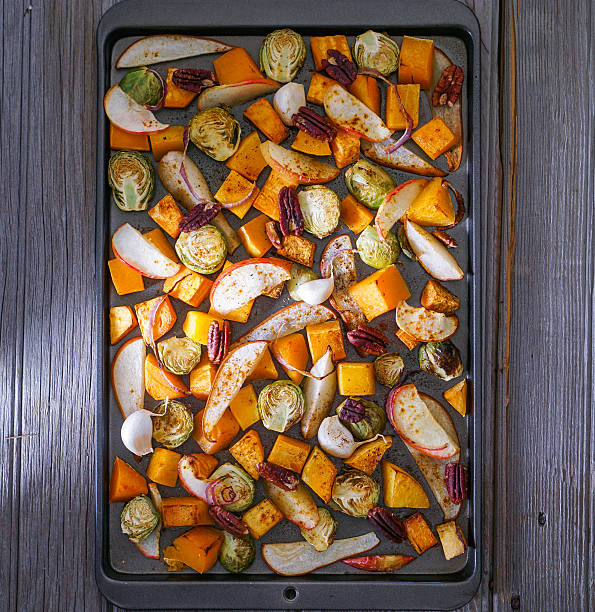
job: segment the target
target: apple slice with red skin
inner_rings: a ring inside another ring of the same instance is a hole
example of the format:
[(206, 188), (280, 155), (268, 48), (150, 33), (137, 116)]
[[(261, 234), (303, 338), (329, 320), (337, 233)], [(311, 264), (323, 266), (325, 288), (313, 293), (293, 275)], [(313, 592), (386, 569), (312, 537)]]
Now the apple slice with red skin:
[(276, 91), (280, 88), (280, 84), (275, 81), (268, 79), (254, 79), (241, 82), (210, 87), (202, 91), (198, 96), (197, 105), (199, 111), (222, 105), (233, 106), (239, 105), (259, 97), (265, 96)]
[(162, 523), (161, 519), (154, 530), (146, 538), (139, 542), (135, 543), (136, 547), (145, 557), (158, 560), (160, 556), (159, 544), (160, 540), (160, 535)]
[(145, 370), (146, 346), (142, 337), (137, 337), (129, 340), (120, 347), (114, 356), (111, 367), (111, 381), (116, 401), (124, 419), (134, 412), (144, 407), (145, 387), (145, 381), (144, 374)]
[(104, 97), (104, 108), (107, 116), (112, 124), (125, 131), (138, 134), (145, 133), (147, 134), (162, 131), (169, 127), (169, 124), (164, 124), (158, 121), (152, 112), (145, 107), (139, 104), (116, 84), (107, 91)]
[(422, 306), (417, 308), (410, 306), (406, 301), (402, 301), (397, 305), (396, 312), (396, 322), (399, 328), (403, 330), (415, 338), (422, 342), (440, 342), (449, 338), (455, 333), (458, 328), (459, 321), (456, 315), (447, 315), (427, 309)]
[(368, 556), (356, 557), (342, 560), (342, 562), (352, 567), (363, 570), (373, 572), (395, 572), (415, 559), (413, 556), (397, 555), (372, 555)]
[(304, 529), (313, 529), (319, 523), (319, 512), (315, 501), (310, 493), (303, 483), (299, 483), (295, 491), (287, 491), (268, 481), (264, 481), (264, 487), (267, 496), (274, 504), (284, 516), (289, 521)]
[(259, 259), (249, 259), (238, 262), (227, 268), (218, 276), (211, 289), (210, 296), (211, 307), (218, 313), (223, 316), (243, 306), (259, 296), (291, 278), (288, 268), (288, 262), (275, 258), (263, 258)]
[(147, 277), (160, 279), (172, 277), (179, 271), (180, 265), (167, 257), (137, 230), (126, 222), (118, 228), (112, 238), (112, 250), (117, 258), (134, 270)]
[(378, 234), (382, 240), (385, 240), (388, 233), (396, 222), (400, 220), (407, 211), (413, 202), (421, 192), (428, 182), (427, 179), (412, 179), (400, 185), (388, 194), (379, 208), (375, 220), (375, 226)]
[(286, 149), (270, 141), (266, 141), (260, 144), (261, 152), (266, 162), (273, 170), (291, 178), (301, 184), (322, 184), (333, 180), (339, 175), (340, 170), (334, 166), (299, 152)]
[(401, 146), (396, 150), (389, 153), (387, 151), (393, 143), (393, 141), (381, 142), (370, 142), (363, 140), (361, 142), (361, 151), (364, 156), (376, 163), (383, 166), (411, 173), (417, 175), (433, 177), (436, 176), (443, 177), (448, 173), (440, 169), (425, 160), (411, 151), (405, 146)]
[(372, 111), (362, 102), (338, 84), (332, 84), (325, 89), (324, 98), (324, 106), (327, 117), (337, 126), (346, 132), (356, 135), (365, 140), (376, 142), (384, 141), (391, 136), (392, 132), (384, 123), (381, 118)]

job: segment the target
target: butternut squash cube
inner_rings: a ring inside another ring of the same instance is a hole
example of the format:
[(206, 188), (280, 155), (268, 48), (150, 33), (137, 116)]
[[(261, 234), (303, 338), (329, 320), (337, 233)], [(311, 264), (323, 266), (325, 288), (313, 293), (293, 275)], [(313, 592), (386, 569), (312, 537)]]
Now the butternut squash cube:
[(377, 115), (380, 115), (380, 108), (381, 104), (380, 91), (376, 78), (369, 76), (361, 75), (357, 75), (356, 79), (348, 87), (349, 92), (362, 102)]
[(323, 106), (324, 102), (324, 95), (327, 87), (331, 85), (339, 84), (337, 81), (323, 74), (317, 72), (312, 75), (309, 87), (306, 95), (307, 101), (318, 105)]
[(311, 48), (316, 70), (319, 71), (323, 69), (322, 61), (328, 58), (328, 49), (334, 49), (340, 52), (350, 60), (352, 60), (350, 48), (346, 38), (344, 35), (331, 35), (329, 36), (311, 37), (310, 40)]
[(212, 568), (217, 561), (219, 550), (223, 541), (223, 532), (210, 526), (199, 526), (192, 529), (173, 540), (172, 544), (166, 547), (163, 552), (164, 560), (169, 569), (183, 569), (183, 566), (187, 566), (202, 574)]
[(300, 384), (304, 377), (300, 372), (293, 371), (289, 365), (304, 371), (308, 361), (308, 351), (306, 346), (306, 342), (302, 334), (295, 333), (278, 339), (271, 344), (271, 350), (273, 354), (290, 379), (296, 384)]
[(399, 57), (398, 80), (399, 84), (416, 83), (420, 84), (422, 90), (429, 90), (432, 84), (434, 55), (434, 41), (408, 36), (403, 36)]
[(460, 414), (464, 417), (467, 413), (467, 380), (465, 379), (452, 386), (449, 390), (444, 391), (443, 395), (447, 402)]
[(317, 446), (314, 446), (304, 466), (302, 474), (302, 480), (327, 504), (330, 500), (334, 481), (337, 474), (337, 468), (324, 452), (320, 450)]
[(179, 224), (184, 216), (180, 210), (171, 194), (167, 194), (153, 207), (147, 211), (150, 217), (167, 233), (174, 239), (178, 237), (179, 233)]
[(124, 502), (142, 494), (148, 494), (148, 490), (147, 483), (144, 476), (139, 473), (128, 464), (118, 457), (115, 458), (109, 485), (109, 503), (116, 502)]
[(447, 522), (436, 526), (436, 528), (443, 550), (446, 560), (449, 560), (460, 555), (464, 554), (467, 548), (467, 544), (463, 533), (460, 527), (453, 521), (449, 521)]
[(259, 474), (257, 468), (257, 464), (263, 462), (265, 457), (264, 451), (260, 437), (256, 430), (250, 430), (232, 446), (230, 447), (229, 452), (234, 458), (246, 471), (255, 480), (259, 480)]
[(406, 214), (408, 219), (422, 226), (432, 226), (441, 227), (449, 225), (453, 223), (455, 219), (455, 214), (450, 195), (450, 191), (441, 177), (435, 177), (428, 181), (423, 189), (411, 204)]
[(221, 85), (225, 84), (236, 83), (254, 79), (264, 79), (264, 76), (248, 52), (243, 47), (236, 47), (213, 60), (213, 66), (218, 80)]
[(228, 408), (214, 428), (212, 434), (212, 440), (207, 439), (204, 435), (202, 427), (203, 409), (194, 416), (194, 428), (192, 436), (198, 444), (203, 452), (209, 455), (214, 454), (229, 447), (229, 446), (239, 431), (239, 425)]
[(271, 171), (253, 204), (254, 208), (275, 220), (279, 222), (278, 196), (282, 186), (295, 187), (299, 186), (297, 182), (281, 174)]
[(210, 279), (188, 269), (182, 266), (180, 272), (173, 276), (165, 280), (163, 288), (164, 292), (195, 308), (199, 306), (209, 294), (213, 283)]
[(380, 270), (349, 288), (350, 293), (363, 312), (368, 322), (396, 307), (400, 301), (408, 299), (411, 294), (406, 284), (396, 266), (393, 264)]
[(374, 218), (374, 213), (364, 205), (360, 203), (349, 193), (341, 202), (341, 209), (340, 220), (355, 234), (359, 234), (371, 223)]
[(258, 188), (235, 170), (231, 170), (223, 183), (215, 195), (215, 199), (225, 206), (235, 202), (238, 202), (250, 196), (246, 201), (239, 205), (227, 209), (242, 220), (252, 205), (259, 192)]
[(188, 496), (184, 497), (168, 497), (162, 498), (162, 509), (161, 516), (164, 527), (188, 527), (204, 525), (213, 525), (214, 523), (208, 511), (208, 505), (202, 500), (195, 497)]
[(242, 387), (230, 404), (229, 408), (242, 430), (245, 430), (260, 420), (260, 416), (257, 405), (257, 396), (252, 383)]
[(148, 151), (150, 150), (149, 140), (147, 134), (141, 134), (126, 132), (110, 122), (110, 148), (113, 150), (125, 150)]
[(183, 330), (186, 335), (187, 336), (196, 342), (206, 346), (208, 343), (208, 331), (210, 326), (213, 321), (217, 321), (221, 327), (223, 323), (224, 319), (220, 316), (216, 314), (212, 314), (196, 311), (189, 311), (186, 316), (183, 326)]
[(278, 380), (278, 373), (275, 366), (268, 348), (267, 348), (252, 373), (246, 378), (246, 382), (249, 382), (263, 380)]
[(306, 326), (306, 331), (312, 363), (314, 363), (326, 352), (328, 347), (331, 346), (333, 361), (343, 360), (346, 356), (341, 327), (338, 319), (325, 322)]
[(301, 264), (309, 268), (313, 266), (316, 247), (314, 242), (302, 236), (288, 235), (290, 236), (283, 236), (281, 242), (281, 248), (277, 248), (277, 254), (290, 260)]
[(162, 230), (160, 228), (156, 228), (143, 234), (144, 238), (145, 238), (167, 257), (173, 261), (178, 262), (178, 258), (173, 246), (169, 242)]
[(388, 128), (392, 130), (405, 130), (408, 124), (407, 119), (401, 108), (397, 98), (398, 93), (403, 106), (413, 121), (413, 128), (417, 127), (419, 122), (419, 108), (420, 88), (420, 84), (402, 84), (400, 85), (392, 85), (387, 88), (385, 111), (385, 122)]
[(164, 155), (170, 151), (184, 151), (184, 146), (183, 137), (185, 129), (185, 126), (171, 126), (159, 132), (154, 132), (149, 135), (153, 157), (157, 163)]
[(206, 400), (210, 393), (218, 367), (209, 361), (207, 352), (203, 350), (200, 361), (190, 373), (190, 391), (194, 397), (202, 400)]
[[(165, 296), (165, 298), (158, 308), (155, 314), (152, 333), (153, 340), (156, 341), (169, 331), (171, 330), (177, 320), (177, 316), (168, 296)], [(136, 314), (141, 333), (146, 344), (150, 346), (151, 340), (149, 326), (149, 321), (151, 313), (156, 303), (162, 296), (157, 297), (135, 305)]]
[(159, 368), (155, 355), (148, 353), (145, 359), (145, 387), (146, 391), (152, 398), (156, 400), (175, 399), (185, 397), (189, 391), (182, 379), (176, 375)]
[(245, 512), (242, 518), (243, 523), (248, 527), (249, 531), (253, 538), (259, 539), (283, 519), (283, 514), (277, 508), (270, 499), (266, 498)]
[(411, 351), (419, 344), (419, 340), (408, 334), (405, 330), (399, 329), (395, 334), (405, 345)]
[(111, 308), (109, 313), (110, 335), (110, 342), (112, 345), (117, 343), (133, 329), (137, 326), (137, 320), (131, 307), (129, 306), (117, 306)]
[(331, 148), (337, 167), (341, 169), (357, 161), (360, 156), (360, 137), (338, 129), (335, 137), (330, 144)]
[(173, 74), (177, 68), (168, 68), (166, 80), (166, 93), (164, 101), (164, 108), (186, 108), (190, 103), (198, 94), (181, 88), (173, 83)]
[(373, 363), (361, 362), (342, 362), (337, 365), (338, 385), (339, 394), (346, 396), (366, 396), (375, 394), (375, 380)]
[(270, 462), (293, 471), (300, 474), (310, 451), (310, 445), (306, 442), (289, 437), (282, 434), (279, 434), (270, 452), (267, 460)]
[(261, 98), (253, 103), (244, 110), (244, 117), (249, 120), (270, 140), (279, 144), (289, 136), (289, 131), (269, 101), (265, 98)]
[[(266, 233), (266, 223), (271, 220), (267, 215), (263, 214), (249, 221), (238, 229), (238, 235), (247, 253), (252, 257), (258, 258), (262, 256), (273, 246)], [(256, 207), (257, 198), (254, 205)]]
[(144, 290), (144, 281), (142, 275), (128, 266), (118, 259), (113, 259), (108, 261), (108, 266), (115, 289), (118, 295), (125, 295)]
[(331, 155), (331, 150), (328, 141), (315, 138), (307, 134), (301, 130), (298, 130), (297, 134), (291, 146), (292, 149), (307, 154), (317, 156), (326, 156)]
[(256, 181), (263, 169), (268, 165), (262, 154), (260, 148), (261, 141), (257, 132), (253, 131), (243, 139), (235, 153), (227, 160), (226, 165), (230, 170), (234, 170), (249, 180)]
[(177, 482), (178, 474), (178, 465), (181, 455), (174, 451), (165, 448), (157, 447), (152, 454), (146, 472), (147, 478), (155, 483), (171, 487), (175, 487)]
[(458, 140), (455, 134), (448, 127), (441, 117), (436, 117), (425, 124), (412, 134), (412, 138), (429, 157), (434, 160), (457, 144)]
[(404, 470), (390, 462), (383, 460), (381, 465), (382, 479), (382, 487), (384, 499), (384, 504), (389, 507), (396, 508), (406, 507), (413, 508), (430, 508), (430, 502), (421, 484), (412, 476)]
[(373, 473), (385, 453), (389, 450), (392, 445), (392, 436), (385, 436), (369, 442), (357, 448), (349, 458), (344, 460), (345, 464), (351, 467), (359, 470), (369, 475)]
[(410, 516), (403, 521), (407, 537), (418, 554), (422, 554), (430, 548), (436, 545), (438, 542), (422, 514), (418, 512)]
[(219, 461), (216, 457), (202, 453), (194, 453), (190, 454), (196, 459), (195, 465), (197, 477), (202, 478), (208, 478), (218, 465)]

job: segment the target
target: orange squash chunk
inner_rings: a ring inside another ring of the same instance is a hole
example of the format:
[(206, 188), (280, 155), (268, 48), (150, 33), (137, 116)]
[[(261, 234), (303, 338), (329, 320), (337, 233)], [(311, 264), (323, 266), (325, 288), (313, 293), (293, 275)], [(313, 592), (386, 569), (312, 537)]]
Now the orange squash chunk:
[(387, 88), (385, 115), (385, 122), (388, 128), (392, 130), (405, 130), (407, 127), (407, 120), (397, 99), (397, 91), (405, 109), (413, 121), (413, 128), (417, 127), (419, 122), (419, 108), (420, 88), (420, 84), (402, 84), (398, 85), (393, 85)]
[(448, 127), (441, 117), (436, 117), (425, 124), (412, 134), (412, 138), (429, 157), (434, 160), (454, 146), (458, 140), (455, 134)]
[(316, 70), (319, 71), (323, 69), (322, 60), (328, 59), (328, 49), (336, 49), (350, 60), (352, 60), (350, 48), (346, 38), (344, 35), (332, 35), (334, 36), (311, 37), (310, 40), (311, 48)]
[(227, 448), (231, 443), (239, 431), (239, 425), (228, 408), (215, 426), (212, 433), (212, 440), (209, 440), (204, 436), (202, 426), (203, 409), (194, 416), (194, 429), (192, 436), (205, 454), (211, 455)]
[(455, 218), (455, 214), (450, 195), (449, 189), (441, 177), (435, 177), (428, 181), (422, 191), (414, 200), (411, 204), (406, 214), (408, 219), (422, 226), (433, 226), (440, 227), (452, 224)]
[(310, 451), (310, 445), (306, 442), (289, 437), (282, 434), (279, 434), (268, 456), (268, 461), (291, 470), (300, 474)]
[(260, 416), (257, 405), (257, 396), (252, 383), (242, 387), (230, 404), (229, 408), (242, 430), (245, 430), (260, 420)]
[(331, 155), (331, 150), (328, 141), (315, 138), (307, 134), (301, 130), (298, 130), (297, 134), (291, 146), (291, 149), (311, 155), (320, 156), (326, 156)]
[(330, 85), (340, 85), (337, 81), (320, 73), (314, 73), (312, 76), (306, 97), (308, 102), (322, 106), (324, 103), (324, 95), (326, 88)]
[(164, 155), (170, 151), (184, 151), (184, 146), (183, 137), (185, 126), (170, 126), (164, 130), (150, 134), (149, 138), (154, 159), (158, 162)]
[(266, 498), (257, 504), (244, 513), (242, 520), (249, 530), (253, 538), (258, 539), (264, 535), (284, 518), (282, 514), (270, 499)]
[(173, 74), (177, 68), (168, 68), (166, 80), (166, 95), (164, 101), (164, 108), (184, 108), (189, 105), (192, 100), (198, 95), (197, 93), (185, 90), (179, 87), (173, 83)]
[(259, 480), (259, 474), (257, 468), (257, 464), (263, 462), (265, 457), (264, 451), (260, 437), (256, 430), (250, 430), (232, 446), (230, 447), (229, 451), (232, 456), (246, 471), (255, 480)]
[(196, 459), (195, 465), (197, 477), (202, 478), (208, 478), (218, 465), (219, 461), (216, 457), (202, 453), (192, 453), (192, 457)]
[(334, 362), (344, 359), (346, 356), (341, 327), (338, 319), (325, 322), (306, 326), (306, 332), (312, 363), (314, 363), (326, 353), (328, 346), (332, 351), (332, 357)]
[(337, 167), (341, 169), (352, 163), (356, 162), (360, 156), (360, 139), (357, 135), (350, 134), (338, 128), (335, 138), (330, 143), (331, 148)]
[(245, 202), (239, 205), (227, 209), (242, 220), (252, 205), (260, 190), (235, 170), (231, 170), (223, 183), (215, 195), (214, 198), (224, 206), (243, 200), (250, 196)]
[(304, 377), (303, 375), (283, 364), (286, 363), (303, 371), (308, 361), (308, 352), (305, 340), (302, 334), (298, 333), (294, 333), (275, 340), (271, 345), (271, 350), (290, 379), (296, 384), (300, 384)]
[(246, 378), (246, 382), (249, 382), (263, 380), (278, 380), (278, 374), (269, 350), (267, 347), (260, 360), (251, 374)]
[(214, 69), (218, 80), (221, 85), (225, 84), (236, 83), (254, 79), (264, 79), (264, 76), (248, 52), (243, 47), (236, 47), (218, 57), (213, 62)]
[(178, 258), (174, 248), (169, 242), (163, 232), (160, 228), (156, 228), (142, 235), (152, 244), (160, 250), (162, 254), (169, 258), (173, 261), (178, 262)]
[(277, 144), (279, 144), (289, 136), (289, 131), (270, 103), (266, 98), (261, 98), (246, 108), (243, 114), (248, 119), (269, 139)]
[(419, 83), (422, 89), (426, 90), (431, 89), (433, 73), (434, 51), (434, 41), (407, 36), (403, 36), (399, 57), (398, 82), (402, 84), (411, 83)]
[[(176, 322), (177, 316), (171, 304), (169, 297), (165, 295), (165, 298), (158, 308), (155, 314), (153, 328), (153, 340), (156, 341), (169, 331), (170, 331)], [(157, 301), (163, 296), (158, 297), (135, 305), (136, 314), (143, 339), (148, 346), (151, 342), (149, 331), (149, 321), (151, 312)]]
[(142, 275), (128, 266), (118, 259), (113, 259), (108, 261), (108, 266), (114, 286), (118, 295), (124, 295), (144, 290), (144, 281)]
[(369, 362), (346, 362), (342, 361), (337, 367), (338, 391), (340, 395), (349, 396), (367, 396), (375, 394), (375, 379), (373, 363)]
[(340, 219), (353, 233), (358, 234), (362, 232), (372, 221), (374, 218), (374, 213), (369, 209), (359, 202), (349, 193), (341, 202), (341, 210)]
[(381, 102), (379, 86), (377, 81), (374, 77), (362, 75), (358, 75), (353, 83), (351, 83), (348, 87), (349, 92), (357, 98), (376, 114), (380, 116), (380, 106)]
[(270, 217), (265, 214), (261, 214), (243, 225), (238, 231), (239, 238), (249, 256), (257, 258), (262, 257), (272, 246), (272, 244), (267, 236), (265, 226), (270, 221)]
[(171, 545), (166, 547), (163, 552), (164, 559), (169, 568), (180, 569), (179, 563), (187, 566), (202, 574), (212, 568), (216, 563), (219, 550), (223, 541), (223, 533), (219, 530), (209, 526), (197, 526), (173, 540)]
[(142, 494), (148, 494), (148, 489), (146, 479), (128, 464), (118, 457), (115, 458), (109, 485), (109, 503), (116, 502), (124, 502)]
[(330, 501), (334, 481), (337, 474), (337, 469), (331, 460), (327, 457), (325, 453), (315, 446), (312, 451), (303, 469), (302, 476), (302, 480), (322, 499), (327, 503)]
[(202, 500), (195, 497), (187, 496), (185, 497), (167, 497), (162, 499), (162, 518), (164, 527), (188, 527), (204, 525), (214, 525), (213, 521), (208, 512), (208, 505)]
[(179, 233), (179, 224), (184, 216), (180, 210), (171, 194), (167, 194), (153, 207), (147, 211), (149, 215), (153, 220), (158, 225), (168, 234), (174, 239), (178, 237)]
[(207, 399), (212, 387), (217, 370), (217, 366), (213, 364), (209, 361), (207, 352), (203, 350), (200, 361), (190, 374), (190, 391), (193, 396), (204, 401)]
[(186, 316), (183, 326), (183, 330), (186, 335), (187, 336), (196, 342), (206, 346), (208, 343), (208, 331), (213, 321), (217, 321), (220, 327), (224, 320), (220, 315), (196, 311), (189, 311)]
[(443, 396), (455, 410), (464, 417), (467, 412), (467, 380), (465, 379), (443, 392)]
[(254, 181), (258, 178), (263, 169), (267, 166), (267, 163), (262, 155), (260, 148), (261, 141), (257, 132), (253, 131), (243, 139), (235, 153), (227, 160), (226, 165), (230, 170), (234, 170), (249, 180)]
[(297, 182), (276, 172), (271, 171), (253, 205), (255, 209), (263, 213), (273, 219), (279, 222), (278, 196), (282, 186), (295, 187), (299, 186)]
[(182, 266), (180, 272), (164, 281), (163, 292), (166, 293), (193, 307), (198, 307), (205, 299), (209, 295), (213, 282), (208, 278), (190, 270)]
[(127, 132), (110, 123), (110, 148), (114, 150), (125, 150), (148, 151), (150, 150), (149, 140), (147, 134), (139, 134)]
[[(153, 399), (160, 400), (181, 398), (191, 393), (181, 378), (176, 375), (159, 368), (157, 361), (154, 355), (151, 353), (146, 356), (145, 363), (145, 385), (146, 391)], [(174, 386), (181, 391), (175, 391)]]
[(406, 345), (409, 350), (413, 350), (419, 343), (419, 340), (408, 334), (405, 330), (399, 329), (395, 335)]
[(437, 544), (438, 542), (422, 514), (418, 512), (406, 518), (403, 522), (408, 539), (416, 551), (420, 555)]
[(386, 436), (370, 441), (357, 448), (349, 458), (344, 460), (344, 464), (370, 475), (374, 472), (383, 455), (389, 450), (392, 444), (392, 436)]
[(177, 482), (178, 474), (178, 465), (181, 454), (165, 448), (157, 447), (152, 454), (149, 464), (146, 471), (147, 477), (152, 481), (158, 484), (171, 487), (175, 487)]
[(110, 335), (110, 342), (112, 345), (117, 343), (129, 333), (133, 329), (137, 326), (137, 321), (131, 306), (117, 306), (111, 308), (109, 313)]

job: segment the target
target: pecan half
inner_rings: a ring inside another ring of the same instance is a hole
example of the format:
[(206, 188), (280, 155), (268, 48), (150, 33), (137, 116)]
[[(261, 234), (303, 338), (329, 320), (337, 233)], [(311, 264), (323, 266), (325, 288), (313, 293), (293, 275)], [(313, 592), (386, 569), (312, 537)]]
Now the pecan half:
[(209, 360), (214, 364), (219, 364), (228, 353), (230, 341), (230, 327), (228, 322), (224, 321), (221, 328), (218, 321), (212, 321), (208, 331), (207, 348)]
[(224, 530), (234, 535), (239, 536), (247, 535), (249, 531), (246, 525), (234, 514), (220, 506), (209, 506), (208, 509), (209, 514), (215, 523)]
[(276, 249), (282, 248), (282, 237), (280, 234), (275, 221), (270, 221), (265, 224), (265, 229), (267, 236), (272, 244)]
[(460, 504), (467, 496), (467, 469), (459, 463), (450, 463), (445, 466), (445, 482), (448, 493), (451, 500), (454, 504)]
[(376, 355), (380, 355), (386, 353), (386, 347), (388, 343), (388, 340), (384, 334), (378, 330), (368, 326), (360, 325), (354, 330), (347, 332), (347, 338), (351, 344), (369, 354)]
[(329, 141), (333, 139), (336, 134), (336, 128), (331, 124), (329, 120), (322, 116), (312, 109), (302, 105), (292, 117), (293, 122), (296, 127), (312, 137), (321, 140)]
[(302, 235), (304, 228), (303, 218), (296, 191), (293, 187), (282, 187), (278, 197), (279, 221), (281, 232), (284, 236), (288, 236), (292, 234), (298, 236)]
[(180, 232), (189, 232), (199, 228), (207, 224), (220, 212), (221, 208), (220, 204), (214, 203), (208, 208), (203, 204), (199, 202), (179, 221), (179, 228)]
[(451, 107), (455, 104), (461, 92), (464, 78), (464, 74), (461, 68), (455, 65), (449, 65), (443, 72), (436, 86), (432, 95), (432, 106), (442, 106), (447, 104)]
[(390, 511), (388, 509), (380, 507), (373, 507), (368, 513), (368, 518), (375, 526), (379, 528), (388, 539), (396, 543), (402, 543), (407, 537), (403, 523)]
[(285, 468), (270, 462), (261, 462), (257, 464), (257, 471), (261, 477), (282, 489), (286, 491), (295, 491), (299, 483), (299, 477), (293, 472)]
[(208, 70), (197, 68), (191, 68), (189, 69), (178, 69), (173, 72), (172, 81), (177, 87), (192, 92), (199, 93), (204, 89), (215, 85), (217, 81), (215, 74)]
[(458, 247), (457, 241), (451, 236), (447, 233), (441, 230), (436, 230), (431, 233), (446, 246), (449, 248), (454, 248)]
[(365, 412), (365, 406), (359, 401), (352, 398), (348, 398), (341, 407), (339, 414), (340, 419), (349, 423), (358, 423), (364, 418)]
[(348, 85), (354, 82), (357, 75), (357, 71), (353, 63), (343, 54), (337, 50), (333, 49), (329, 49), (327, 53), (329, 59), (322, 59), (322, 67), (330, 77), (334, 79), (343, 85)]

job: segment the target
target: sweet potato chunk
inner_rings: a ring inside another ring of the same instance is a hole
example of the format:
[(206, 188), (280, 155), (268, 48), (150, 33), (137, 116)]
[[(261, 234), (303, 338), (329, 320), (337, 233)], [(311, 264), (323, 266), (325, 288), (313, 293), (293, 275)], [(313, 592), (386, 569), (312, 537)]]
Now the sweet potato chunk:
[(421, 303), (426, 309), (450, 315), (454, 314), (460, 306), (460, 299), (453, 294), (436, 280), (430, 280), (427, 283), (421, 295)]

